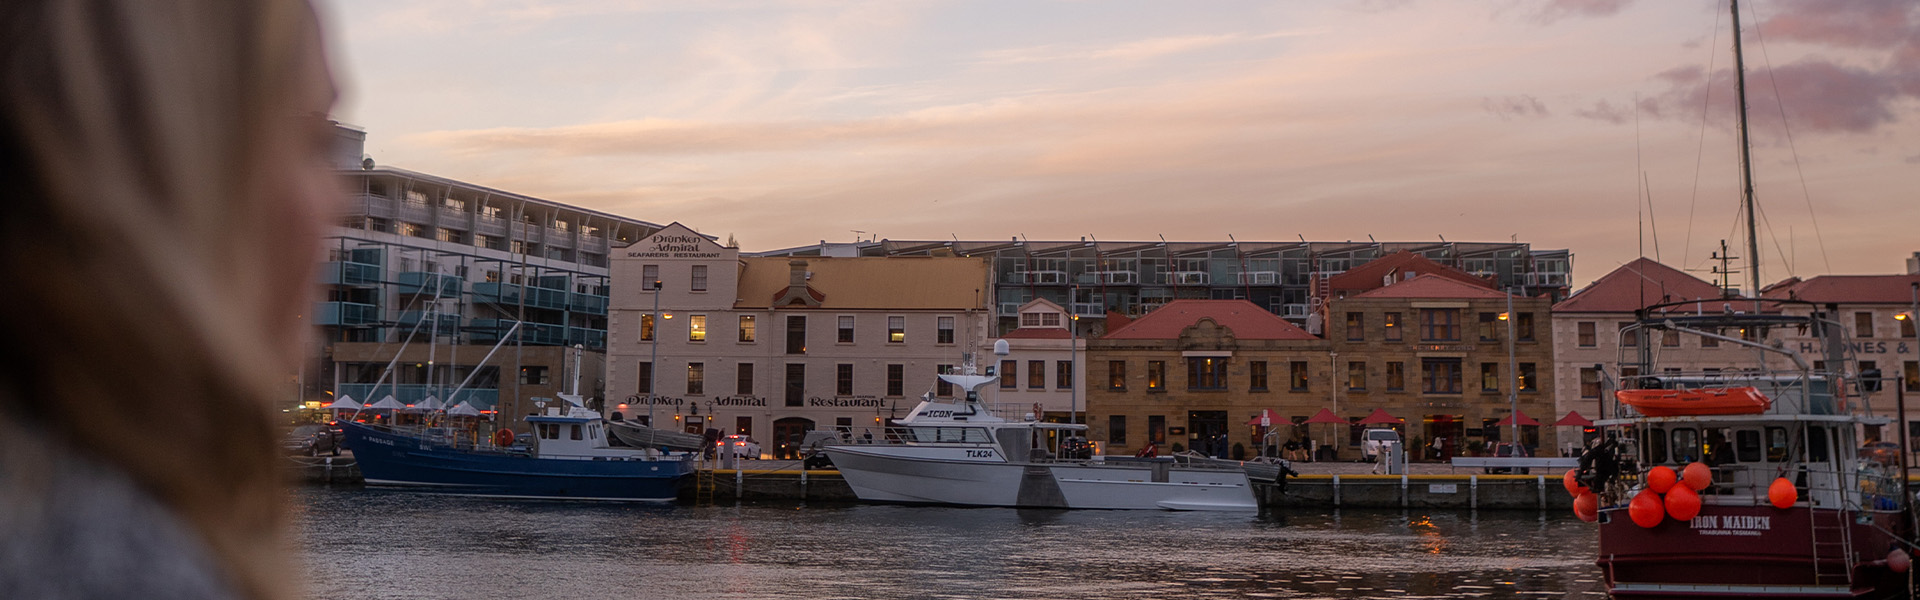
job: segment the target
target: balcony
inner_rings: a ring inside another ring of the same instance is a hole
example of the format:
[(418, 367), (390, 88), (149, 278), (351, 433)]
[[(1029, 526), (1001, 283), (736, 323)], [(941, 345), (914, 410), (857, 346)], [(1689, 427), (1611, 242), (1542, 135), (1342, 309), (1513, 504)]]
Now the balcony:
[(1306, 318), (1309, 314), (1309, 305), (1305, 304), (1282, 304), (1279, 315), (1286, 318)]
[(1100, 271), (1096, 272), (1097, 279), (1099, 283), (1110, 285), (1134, 285), (1138, 284), (1138, 274), (1134, 271), (1121, 270), (1119, 271)]
[(607, 331), (603, 329), (599, 329), (575, 327), (568, 327), (568, 341), (570, 345), (575, 344), (580, 345), (587, 349), (601, 350), (605, 348)]
[[(568, 326), (527, 322), (522, 324), (517, 335), (520, 342), (527, 345), (569, 345)], [(515, 322), (507, 319), (475, 319), (470, 322), (468, 332), (471, 340), (476, 343), (494, 343), (500, 341)]]
[(314, 304), (314, 325), (331, 326), (354, 326), (374, 324), (379, 321), (379, 310), (377, 305), (346, 302), (318, 302)]
[(1237, 274), (1239, 283), (1243, 285), (1277, 285), (1280, 279), (1280, 273), (1272, 271), (1250, 271)]
[(473, 284), (473, 296), (475, 301), (505, 306), (517, 306), (523, 303), (528, 307), (558, 310), (565, 310), (569, 308), (567, 291), (544, 288), (530, 288), (525, 286), (493, 282)]
[(320, 272), (320, 283), (327, 285), (374, 286), (381, 284), (382, 267), (376, 264), (345, 261), (332, 261), (325, 264)]
[(336, 387), (335, 394), (348, 396), (364, 404), (375, 402), (388, 395), (394, 396), (396, 400), (404, 404), (417, 404), (424, 401), (428, 395), (452, 394), (450, 398), (441, 398), (450, 406), (464, 400), (479, 410), (493, 410), (498, 403), (499, 393), (495, 388), (469, 388), (461, 390), (456, 394), (452, 393), (458, 384), (442, 386), (421, 384), (398, 384), (343, 383)]
[(1210, 273), (1206, 271), (1177, 271), (1171, 273), (1170, 282), (1175, 285), (1210, 285)]
[(570, 298), (569, 305), (570, 311), (603, 316), (607, 314), (609, 300), (609, 296), (583, 293), (573, 293)]
[(1536, 272), (1526, 274), (1526, 285), (1533, 286), (1567, 286), (1568, 274), (1564, 272)]
[(1022, 303), (1016, 302), (1003, 302), (999, 304), (999, 316), (1018, 316), (1019, 310)]
[(436, 273), (412, 271), (400, 273), (397, 278), (397, 291), (404, 295), (438, 296), (444, 298), (455, 298), (464, 291), (464, 280), (450, 275)]
[(1063, 271), (1026, 271), (1024, 274), (1024, 283), (1033, 284), (1063, 284), (1067, 283), (1067, 273)]
[(443, 335), (452, 332), (460, 325), (460, 315), (441, 312), (435, 317), (428, 317), (426, 311), (404, 311), (399, 315), (398, 324), (410, 330), (418, 323), (421, 331), (426, 331), (436, 327)]
[(1083, 317), (1100, 318), (1104, 318), (1106, 313), (1106, 309), (1104, 305), (1099, 303), (1077, 303), (1071, 303), (1070, 309), (1073, 315)]

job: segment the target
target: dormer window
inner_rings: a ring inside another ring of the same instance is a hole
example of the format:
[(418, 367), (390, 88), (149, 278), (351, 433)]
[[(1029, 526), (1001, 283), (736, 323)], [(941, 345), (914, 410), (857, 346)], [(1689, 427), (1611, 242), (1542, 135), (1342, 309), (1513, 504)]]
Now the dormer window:
[(1061, 314), (1052, 312), (1022, 312), (1021, 327), (1061, 327)]

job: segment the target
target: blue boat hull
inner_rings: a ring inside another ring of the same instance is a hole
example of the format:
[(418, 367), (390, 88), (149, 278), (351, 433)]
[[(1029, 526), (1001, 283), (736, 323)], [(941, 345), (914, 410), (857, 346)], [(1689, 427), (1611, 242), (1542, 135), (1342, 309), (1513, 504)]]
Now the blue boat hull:
[(368, 486), (412, 488), (441, 493), (501, 497), (666, 502), (676, 500), (683, 479), (692, 473), (693, 465), (686, 460), (599, 460), (543, 459), (519, 454), (440, 447), (413, 437), (384, 431), (356, 423), (343, 423), (345, 445), (352, 451)]

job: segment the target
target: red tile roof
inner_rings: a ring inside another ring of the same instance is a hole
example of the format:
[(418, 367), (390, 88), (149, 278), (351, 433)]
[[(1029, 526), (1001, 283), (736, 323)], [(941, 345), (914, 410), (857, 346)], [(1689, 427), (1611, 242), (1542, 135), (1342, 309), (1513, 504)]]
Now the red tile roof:
[(1406, 273), (1431, 274), (1491, 289), (1495, 286), (1492, 282), (1408, 251), (1399, 251), (1363, 264), (1328, 279), (1328, 285), (1330, 290), (1371, 290), (1383, 287), (1384, 277), (1391, 275), (1395, 281), (1406, 281)]
[(1246, 300), (1174, 300), (1123, 327), (1110, 331), (1102, 339), (1177, 339), (1186, 328), (1204, 319), (1210, 319), (1232, 331), (1236, 339), (1249, 340), (1314, 340), (1319, 338)]
[(1764, 296), (1771, 298), (1794, 298), (1814, 302), (1894, 304), (1910, 304), (1913, 299), (1912, 285), (1920, 282), (1920, 274), (1898, 275), (1823, 275), (1772, 290)]
[(1457, 299), (1506, 299), (1507, 294), (1436, 274), (1422, 274), (1417, 277), (1353, 296), (1351, 298), (1434, 298)]
[(1012, 330), (1001, 336), (1002, 339), (1069, 339), (1073, 336), (1066, 328), (1023, 328)]
[[(1639, 258), (1612, 271), (1553, 307), (1553, 312), (1596, 313), (1630, 313), (1649, 305), (1667, 302), (1702, 299), (1719, 300), (1724, 295), (1718, 286), (1668, 266), (1646, 258)], [(1719, 311), (1717, 304), (1710, 309)], [(1688, 310), (1699, 307), (1689, 306)]]

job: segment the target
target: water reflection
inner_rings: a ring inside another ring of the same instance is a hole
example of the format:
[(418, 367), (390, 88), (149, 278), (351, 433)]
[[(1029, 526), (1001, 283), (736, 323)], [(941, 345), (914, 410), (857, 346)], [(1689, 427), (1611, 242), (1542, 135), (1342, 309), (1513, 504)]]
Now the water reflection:
[(1298, 511), (1252, 514), (974, 509), (860, 505), (674, 507), (503, 501), (365, 491), (313, 489), (301, 492), (302, 540), (311, 552), (311, 593), (326, 598), (512, 597), (651, 598), (1138, 598), (1599, 597), (1592, 529), (1568, 516), (1515, 512)]

